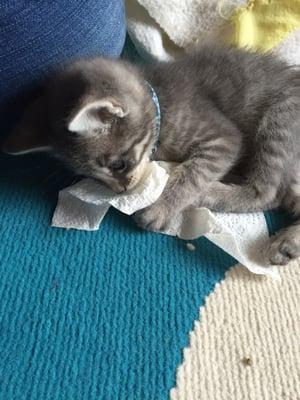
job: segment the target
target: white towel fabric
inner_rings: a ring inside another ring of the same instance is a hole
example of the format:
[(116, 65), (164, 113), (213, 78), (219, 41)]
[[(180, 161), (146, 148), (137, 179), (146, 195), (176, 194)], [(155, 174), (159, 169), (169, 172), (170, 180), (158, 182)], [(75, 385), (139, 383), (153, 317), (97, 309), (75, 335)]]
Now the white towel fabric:
[[(222, 37), (229, 35), (234, 26), (229, 22), (229, 18), (238, 7), (245, 6), (249, 0), (131, 0), (126, 0), (127, 28), (130, 36), (137, 49), (143, 58), (148, 59), (165, 61), (176, 58), (178, 54), (195, 50), (203, 43), (212, 42), (219, 42)], [(290, 64), (300, 64), (300, 29), (289, 35), (273, 52), (277, 53)]]
[(291, 33), (282, 41), (274, 51), (275, 52), (284, 60), (290, 65), (300, 65), (300, 29), (297, 29), (297, 30)]
[(218, 40), (223, 34), (224, 29), (230, 29), (230, 25), (227, 21), (237, 7), (246, 5), (248, 0), (163, 0), (126, 0), (126, 7), (127, 29), (130, 36), (137, 49), (143, 57), (161, 60), (167, 60), (171, 59), (183, 51), (190, 51), (198, 47), (200, 43)]
[[(97, 230), (110, 206), (114, 207), (124, 213), (130, 215), (138, 210), (146, 207), (155, 202), (161, 194), (168, 180), (168, 171), (172, 168), (172, 164), (151, 162), (142, 182), (131, 191), (121, 194), (117, 194), (99, 183), (91, 179), (85, 179), (74, 185), (61, 191), (59, 195), (59, 201), (52, 220), (52, 226), (85, 230)], [(210, 240), (236, 259), (254, 273), (277, 277), (277, 269), (267, 266), (262, 256), (265, 243), (269, 240), (266, 222), (262, 213), (236, 214), (211, 213), (207, 208), (190, 208), (174, 218), (170, 228), (164, 234), (176, 235), (182, 239), (191, 240), (204, 235)]]

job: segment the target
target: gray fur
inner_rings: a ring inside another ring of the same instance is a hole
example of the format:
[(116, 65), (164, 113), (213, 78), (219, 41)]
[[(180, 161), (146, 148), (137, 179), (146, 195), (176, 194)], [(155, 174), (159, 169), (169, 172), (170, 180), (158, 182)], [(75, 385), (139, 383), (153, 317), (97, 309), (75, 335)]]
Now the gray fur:
[[(145, 82), (149, 81), (158, 95), (162, 112), (160, 146), (154, 157), (159, 160), (179, 162), (159, 200), (153, 205), (137, 213), (136, 220), (144, 229), (159, 230), (166, 228), (172, 216), (190, 205), (206, 206), (215, 211), (238, 212), (262, 211), (281, 204), (299, 217), (300, 207), (299, 129), (300, 125), (300, 72), (271, 55), (260, 55), (230, 48), (202, 48), (198, 53), (170, 63), (161, 63), (139, 71), (126, 63), (99, 59), (77, 63), (64, 71), (50, 86), (44, 100), (48, 111), (49, 121), (48, 139), (54, 153), (76, 172), (103, 180), (115, 190), (122, 190), (135, 185), (142, 175), (141, 168), (137, 178), (135, 173), (141, 159), (145, 163), (149, 160), (154, 139), (155, 121), (155, 109)], [(99, 114), (101, 119), (107, 119), (105, 127), (90, 135), (79, 135), (67, 132), (67, 122), (88, 102), (104, 98), (113, 98), (116, 104), (129, 113), (123, 118), (114, 118), (105, 111)], [(300, 222), (275, 236), (267, 253), (270, 262), (283, 265), (290, 259), (300, 256)], [(111, 159), (124, 159), (131, 167), (120, 173), (108, 171)], [(102, 170), (104, 166), (111, 175), (106, 179)]]

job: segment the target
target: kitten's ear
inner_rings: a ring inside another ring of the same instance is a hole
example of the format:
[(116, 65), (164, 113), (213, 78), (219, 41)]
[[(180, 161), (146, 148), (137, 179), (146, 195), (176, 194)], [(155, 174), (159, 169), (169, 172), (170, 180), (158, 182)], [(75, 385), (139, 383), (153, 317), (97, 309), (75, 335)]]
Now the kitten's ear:
[(22, 120), (8, 136), (2, 145), (1, 150), (7, 154), (18, 155), (34, 152), (48, 152), (52, 150), (47, 135), (45, 124), (45, 115), (44, 100), (40, 98), (33, 102), (24, 114)]
[(109, 98), (91, 102), (82, 107), (71, 120), (68, 125), (68, 130), (72, 132), (82, 133), (109, 126), (110, 123), (113, 117), (117, 117), (122, 118), (128, 114), (128, 111), (115, 100), (110, 98)]

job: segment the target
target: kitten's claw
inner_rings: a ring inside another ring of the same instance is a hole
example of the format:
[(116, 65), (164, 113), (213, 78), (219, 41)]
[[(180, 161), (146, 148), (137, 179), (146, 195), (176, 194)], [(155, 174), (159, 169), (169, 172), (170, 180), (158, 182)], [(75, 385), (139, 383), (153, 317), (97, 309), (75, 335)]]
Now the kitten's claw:
[(267, 260), (273, 265), (286, 265), (292, 260), (300, 256), (300, 248), (299, 237), (295, 236), (283, 232), (274, 236), (271, 240), (270, 246), (267, 249), (266, 254)]
[(169, 225), (170, 221), (170, 217), (168, 207), (162, 203), (157, 202), (152, 205), (141, 210), (135, 213), (134, 217), (137, 224), (142, 228), (151, 231), (163, 231), (167, 229)]

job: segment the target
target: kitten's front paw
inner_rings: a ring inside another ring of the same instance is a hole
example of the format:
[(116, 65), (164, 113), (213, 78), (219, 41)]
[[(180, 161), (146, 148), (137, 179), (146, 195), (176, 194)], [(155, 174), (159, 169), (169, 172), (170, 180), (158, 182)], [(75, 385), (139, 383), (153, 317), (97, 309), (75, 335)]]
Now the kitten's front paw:
[(168, 212), (169, 207), (167, 207), (163, 202), (157, 202), (152, 205), (145, 208), (135, 213), (134, 218), (137, 223), (141, 228), (152, 231), (163, 231), (167, 229), (169, 225), (171, 217), (169, 210)]

